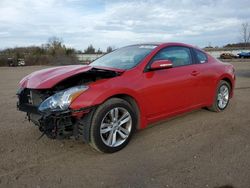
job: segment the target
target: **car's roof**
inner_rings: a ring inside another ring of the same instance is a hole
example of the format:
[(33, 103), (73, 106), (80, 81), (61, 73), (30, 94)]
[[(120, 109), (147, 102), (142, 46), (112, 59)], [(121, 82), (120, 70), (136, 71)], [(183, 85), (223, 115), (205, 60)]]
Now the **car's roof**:
[(134, 46), (147, 45), (156, 46), (162, 48), (169, 46), (182, 46), (196, 49), (205, 53), (208, 55), (205, 51), (200, 48), (199, 47), (187, 44), (178, 42), (149, 42), (147, 43), (142, 43), (134, 44), (126, 46), (124, 47)]
[(196, 47), (188, 44), (177, 42), (150, 42), (146, 43), (141, 43), (130, 45), (129, 46), (145, 45), (151, 45), (160, 46), (175, 45), (185, 46), (194, 48), (198, 48)]

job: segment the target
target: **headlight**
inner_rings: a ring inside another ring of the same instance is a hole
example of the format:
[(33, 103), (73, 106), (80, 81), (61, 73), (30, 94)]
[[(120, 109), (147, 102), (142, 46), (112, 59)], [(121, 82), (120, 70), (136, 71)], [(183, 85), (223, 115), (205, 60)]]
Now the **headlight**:
[(49, 111), (60, 111), (68, 109), (69, 106), (74, 99), (80, 95), (80, 94), (88, 89), (88, 86), (77, 86), (59, 92), (51, 96), (42, 102), (39, 107), (38, 110), (42, 112)]

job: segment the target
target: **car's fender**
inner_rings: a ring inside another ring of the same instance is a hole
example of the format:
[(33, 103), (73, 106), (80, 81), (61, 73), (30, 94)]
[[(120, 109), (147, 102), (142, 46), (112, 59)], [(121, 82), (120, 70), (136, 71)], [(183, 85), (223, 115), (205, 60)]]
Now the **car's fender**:
[(226, 74), (222, 74), (217, 81), (217, 86), (221, 80), (229, 81), (231, 83), (229, 83), (231, 86), (231, 90), (230, 97), (234, 96), (233, 95), (233, 93), (235, 85), (235, 76), (230, 74), (231, 73), (224, 73)]
[(145, 110), (146, 108), (144, 103), (142, 99), (137, 93), (137, 92), (129, 88), (121, 87), (117, 87), (109, 88), (105, 86), (101, 87), (95, 87), (91, 88), (85, 92), (83, 93), (72, 102), (70, 106), (71, 109), (76, 110), (90, 107), (95, 106), (97, 106), (103, 103), (110, 98), (115, 97), (119, 95), (123, 95), (128, 96), (134, 99), (137, 105), (140, 112), (140, 124), (138, 128), (142, 128), (146, 127), (147, 124)]

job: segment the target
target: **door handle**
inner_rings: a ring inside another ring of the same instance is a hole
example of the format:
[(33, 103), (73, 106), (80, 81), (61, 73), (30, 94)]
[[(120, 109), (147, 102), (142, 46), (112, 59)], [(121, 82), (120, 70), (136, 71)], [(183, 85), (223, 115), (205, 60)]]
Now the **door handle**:
[(192, 76), (196, 76), (200, 73), (199, 72), (195, 70), (196, 71), (192, 71), (191, 74)]

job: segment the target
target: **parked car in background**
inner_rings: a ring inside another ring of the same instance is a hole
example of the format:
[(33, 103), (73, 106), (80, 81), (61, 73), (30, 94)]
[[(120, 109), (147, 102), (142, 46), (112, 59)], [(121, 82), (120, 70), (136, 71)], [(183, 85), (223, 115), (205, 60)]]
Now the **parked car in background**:
[(250, 58), (250, 52), (242, 52), (237, 54), (239, 58)]
[(17, 65), (20, 66), (25, 66), (26, 64), (24, 60), (25, 59), (18, 59), (17, 61)]
[(24, 59), (22, 59), (18, 58), (20, 59), (8, 58), (8, 65), (13, 67), (16, 66), (25, 66), (26, 64)]
[(135, 130), (144, 128), (152, 123), (196, 109), (206, 107), (215, 112), (223, 111), (228, 105), (229, 101), (232, 96), (235, 83), (235, 70), (231, 64), (221, 62), (198, 48), (180, 43), (154, 43), (133, 45), (121, 48), (103, 56), (88, 65), (79, 65), (55, 67), (34, 72), (22, 79), (19, 84), (18, 94), (18, 109), (26, 113), (29, 120), (38, 126), (39, 130), (50, 138), (64, 138), (75, 137), (89, 144), (98, 151), (112, 153), (120, 150), (128, 144)]
[(237, 56), (231, 53), (223, 53), (220, 55), (220, 59), (232, 59), (237, 58)]
[(11, 68), (11, 66), (16, 66), (17, 65), (13, 58), (8, 58), (8, 64)]

